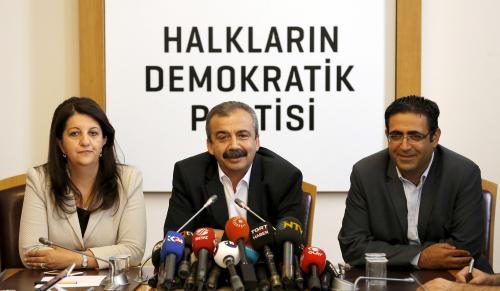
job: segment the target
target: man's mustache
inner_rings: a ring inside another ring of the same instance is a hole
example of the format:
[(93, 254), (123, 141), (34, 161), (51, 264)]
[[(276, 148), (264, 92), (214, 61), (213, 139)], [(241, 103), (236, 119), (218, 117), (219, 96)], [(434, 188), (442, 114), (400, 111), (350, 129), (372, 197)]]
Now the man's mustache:
[(223, 154), (223, 158), (226, 159), (230, 159), (244, 157), (248, 154), (246, 150), (242, 149), (236, 149), (234, 150), (229, 150), (224, 152)]

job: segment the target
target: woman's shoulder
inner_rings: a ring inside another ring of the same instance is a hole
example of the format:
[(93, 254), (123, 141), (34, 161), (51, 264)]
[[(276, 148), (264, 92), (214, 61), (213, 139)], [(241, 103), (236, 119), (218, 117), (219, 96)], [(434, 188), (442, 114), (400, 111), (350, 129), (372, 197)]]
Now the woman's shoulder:
[(35, 183), (47, 183), (48, 181), (49, 176), (47, 172), (47, 168), (46, 165), (39, 165), (41, 166), (36, 166), (28, 169), (27, 172), (27, 184), (28, 182)]
[(124, 179), (128, 179), (142, 176), (142, 173), (136, 167), (124, 164), (118, 164), (117, 167), (118, 172), (121, 178)]

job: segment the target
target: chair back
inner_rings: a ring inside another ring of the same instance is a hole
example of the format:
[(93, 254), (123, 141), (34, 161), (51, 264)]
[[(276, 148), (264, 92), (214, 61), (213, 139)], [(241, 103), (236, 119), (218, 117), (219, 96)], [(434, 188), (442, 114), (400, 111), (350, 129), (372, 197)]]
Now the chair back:
[(20, 258), (18, 248), (20, 223), (22, 208), (24, 198), (26, 175), (21, 175), (9, 178), (0, 181), (0, 263), (0, 270), (8, 268), (22, 268), (24, 267)]
[(315, 201), (316, 199), (317, 187), (314, 185), (303, 181), (302, 186), (302, 190), (304, 194), (302, 205), (303, 209), (302, 213), (304, 214), (302, 219), (303, 233), (303, 241), (308, 245), (306, 246), (311, 246), (312, 241), (312, 237), (314, 217)]
[(497, 184), (487, 180), (482, 179), (483, 198), (485, 213), (485, 218), (483, 248), (483, 255), (488, 259), (490, 266), (493, 266), (493, 258), (494, 236), (494, 228), (495, 216), (496, 204)]

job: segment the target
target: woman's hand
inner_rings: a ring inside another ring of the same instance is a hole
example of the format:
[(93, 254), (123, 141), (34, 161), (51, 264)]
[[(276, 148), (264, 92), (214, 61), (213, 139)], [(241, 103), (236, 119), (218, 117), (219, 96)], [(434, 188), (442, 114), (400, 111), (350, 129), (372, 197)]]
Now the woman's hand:
[(77, 266), (81, 266), (82, 260), (82, 255), (75, 253), (69, 251), (61, 248), (55, 247), (43, 247), (39, 248), (35, 248), (26, 252), (24, 255), (24, 261), (29, 268), (38, 269), (63, 269), (69, 266), (75, 262)]

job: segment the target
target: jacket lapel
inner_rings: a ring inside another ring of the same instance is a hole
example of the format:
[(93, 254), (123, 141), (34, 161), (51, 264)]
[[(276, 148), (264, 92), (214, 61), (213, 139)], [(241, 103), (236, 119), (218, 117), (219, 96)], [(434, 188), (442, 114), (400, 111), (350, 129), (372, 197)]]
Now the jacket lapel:
[(419, 212), (418, 225), (418, 229), (419, 237), (421, 241), (425, 241), (426, 236), (425, 236), (428, 225), (429, 220), (431, 216), (435, 200), (437, 199), (438, 193), (435, 193), (438, 187), (438, 182), (441, 178), (442, 161), (441, 156), (437, 150), (436, 150), (434, 154), (434, 159), (423, 186), (421, 197)]
[(76, 206), (75, 208), (75, 212), (71, 213), (65, 213), (66, 216), (71, 228), (73, 232), (75, 237), (77, 238), (79, 243), (80, 243), (80, 248), (83, 249), (84, 244), (81, 232), (80, 225), (78, 217), (78, 213), (76, 211)]
[(226, 221), (229, 219), (226, 200), (223, 186), (219, 179), (218, 172), (217, 163), (213, 157), (213, 162), (206, 175), (206, 192), (202, 194), (205, 196), (204, 199), (205, 202), (209, 197), (213, 195), (217, 195), (218, 197), (214, 204), (207, 209), (207, 211), (211, 211), (216, 223), (221, 226), (225, 226)]
[[(253, 162), (252, 167), (248, 192), (247, 203), (250, 209), (251, 209), (260, 216), (265, 219), (268, 220), (266, 209), (265, 200), (262, 196), (265, 195), (265, 183), (262, 182), (263, 177), (261, 155), (256, 154)], [(256, 219), (251, 213), (247, 212), (247, 222), (251, 227), (256, 225), (261, 220)]]
[(406, 242), (407, 238), (408, 225), (407, 216), (407, 203), (405, 195), (403, 186), (397, 174), (396, 166), (393, 160), (389, 160), (387, 171), (387, 180), (388, 178), (387, 186), (387, 190), (395, 212), (397, 216), (403, 232), (403, 236)]

